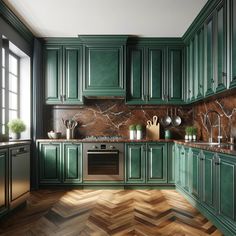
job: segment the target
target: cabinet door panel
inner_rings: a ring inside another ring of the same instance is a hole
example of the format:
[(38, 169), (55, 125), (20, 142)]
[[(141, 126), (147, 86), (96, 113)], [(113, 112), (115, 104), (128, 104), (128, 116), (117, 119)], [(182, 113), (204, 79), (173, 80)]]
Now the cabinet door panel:
[(175, 147), (176, 149), (175, 144), (171, 143), (168, 143), (168, 183), (175, 183)]
[(180, 146), (176, 145), (175, 146), (175, 178), (176, 184), (180, 186), (181, 184), (181, 169), (180, 154)]
[(200, 157), (201, 159), (200, 155), (201, 155), (199, 150), (195, 149), (193, 149), (192, 152), (192, 161), (191, 172), (192, 186), (191, 191), (192, 195), (198, 199), (200, 198)]
[(60, 149), (60, 144), (59, 144), (53, 143), (55, 144), (40, 144), (40, 153), (39, 157), (40, 169), (40, 182), (43, 183), (60, 183), (61, 179), (60, 161), (61, 156)]
[(204, 70), (204, 28), (201, 28), (198, 33), (198, 79), (198, 90), (197, 99), (199, 99), (203, 98), (204, 94), (204, 75), (205, 77)]
[(169, 48), (168, 51), (168, 67), (169, 65), (168, 74), (169, 79), (168, 86), (168, 96), (170, 103), (179, 103), (183, 102), (183, 52), (182, 48)]
[(44, 57), (45, 77), (45, 91), (46, 103), (51, 104), (60, 104), (61, 102), (62, 88), (62, 47), (58, 46), (46, 46), (44, 50)]
[(149, 48), (148, 51), (149, 58), (148, 63), (148, 69), (149, 85), (149, 99), (150, 101), (161, 102), (165, 102), (163, 101), (164, 81), (164, 49), (160, 48)]
[(235, 220), (236, 205), (236, 196), (235, 189), (236, 185), (235, 181), (236, 177), (236, 162), (231, 160), (227, 159), (227, 157), (223, 155), (219, 155), (219, 157), (223, 157), (220, 159), (219, 174), (219, 211), (221, 215), (228, 217), (233, 220)]
[(147, 157), (147, 182), (150, 183), (166, 183), (167, 181), (167, 148), (165, 144), (148, 144), (147, 152), (148, 150)]
[(64, 78), (64, 91), (65, 99), (64, 103), (67, 104), (81, 104), (82, 102), (82, 48), (80, 47), (72, 47), (66, 46), (64, 49), (65, 58), (64, 69), (65, 73)]
[(126, 146), (126, 182), (129, 183), (145, 183), (145, 154), (144, 147), (146, 147), (142, 144), (131, 144)]
[(64, 160), (63, 164), (64, 170), (64, 178), (63, 182), (66, 183), (81, 183), (82, 181), (82, 148), (80, 144), (64, 144), (63, 154)]
[(127, 69), (128, 71), (127, 85), (128, 93), (128, 99), (127, 103), (131, 103), (129, 104), (135, 103), (140, 104), (145, 103), (144, 99), (145, 93), (144, 88), (145, 90), (144, 79), (144, 48), (142, 47), (138, 48), (140, 47), (135, 48), (131, 47), (128, 50), (128, 65), (129, 65)]
[(226, 63), (226, 5), (226, 1), (224, 1), (218, 7), (216, 11), (216, 15), (217, 21), (216, 19), (217, 28), (216, 33), (217, 33), (216, 37), (217, 43), (216, 41), (217, 49), (216, 47), (217, 53), (217, 60), (216, 64), (217, 74), (217, 83), (216, 92), (219, 92), (225, 90), (227, 85)]
[(193, 100), (197, 99), (198, 91), (199, 78), (198, 71), (198, 56), (199, 58), (198, 49), (198, 34), (195, 34), (193, 41), (193, 58), (194, 68), (193, 85), (193, 95), (192, 100), (195, 101)]

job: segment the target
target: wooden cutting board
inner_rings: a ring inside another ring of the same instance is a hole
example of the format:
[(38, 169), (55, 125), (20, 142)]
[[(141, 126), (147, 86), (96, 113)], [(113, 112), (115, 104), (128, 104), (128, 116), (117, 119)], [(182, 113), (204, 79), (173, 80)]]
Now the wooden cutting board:
[(152, 124), (153, 125), (147, 125), (146, 128), (146, 135), (147, 139), (159, 140), (160, 138), (160, 125), (158, 122), (156, 125)]

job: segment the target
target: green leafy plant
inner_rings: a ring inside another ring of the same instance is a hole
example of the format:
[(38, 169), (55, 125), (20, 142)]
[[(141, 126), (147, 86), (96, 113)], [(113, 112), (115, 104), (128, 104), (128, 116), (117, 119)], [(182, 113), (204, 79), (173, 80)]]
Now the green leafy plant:
[(185, 129), (186, 135), (192, 135), (192, 127), (191, 126), (187, 126)]
[(141, 124), (137, 124), (136, 126), (136, 130), (142, 130), (143, 128)]
[(129, 130), (136, 130), (136, 126), (137, 125), (133, 124), (129, 126)]
[(193, 135), (197, 135), (197, 127), (193, 126), (192, 129), (192, 133)]
[(7, 125), (9, 129), (12, 133), (20, 133), (24, 131), (25, 131), (26, 127), (24, 123), (21, 119), (14, 119), (10, 121), (9, 122)]

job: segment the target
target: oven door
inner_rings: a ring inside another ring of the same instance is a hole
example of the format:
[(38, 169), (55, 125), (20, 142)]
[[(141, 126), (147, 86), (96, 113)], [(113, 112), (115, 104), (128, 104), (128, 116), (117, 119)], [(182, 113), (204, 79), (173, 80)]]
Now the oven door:
[(123, 162), (122, 157), (120, 154), (119, 150), (87, 150), (86, 157), (84, 161), (84, 180), (123, 180)]

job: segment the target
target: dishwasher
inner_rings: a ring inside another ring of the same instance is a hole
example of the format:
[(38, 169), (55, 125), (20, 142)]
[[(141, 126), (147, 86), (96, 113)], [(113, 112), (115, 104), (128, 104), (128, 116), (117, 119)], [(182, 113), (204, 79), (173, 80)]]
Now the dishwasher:
[(27, 199), (29, 195), (30, 187), (30, 145), (26, 145), (24, 146), (20, 146), (13, 148), (10, 149), (10, 153), (9, 174), (9, 198), (10, 208), (12, 209), (25, 202)]

